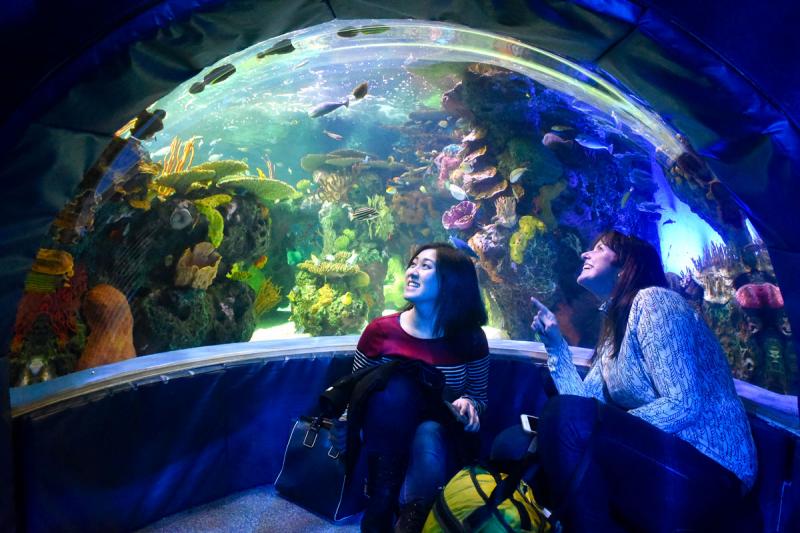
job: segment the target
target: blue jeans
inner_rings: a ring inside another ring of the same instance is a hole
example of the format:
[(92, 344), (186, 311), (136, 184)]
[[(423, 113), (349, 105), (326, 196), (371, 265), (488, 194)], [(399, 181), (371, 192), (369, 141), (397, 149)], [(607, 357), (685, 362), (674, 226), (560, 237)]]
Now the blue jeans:
[(731, 530), (726, 521), (732, 518), (742, 499), (742, 484), (735, 475), (684, 441), (622, 410), (593, 399), (567, 395), (552, 397), (545, 406), (539, 424), (538, 446), (548, 500), (557, 502), (563, 511), (562, 520), (566, 532), (605, 531), (637, 531), (656, 532), (695, 531), (702, 532)]
[(362, 429), (363, 451), (370, 454), (395, 456), (400, 461), (409, 460), (399, 502), (406, 503), (417, 499), (431, 504), (441, 488), (459, 468), (455, 458), (454, 447), (455, 436), (442, 425), (427, 418), (428, 410), (420, 393), (420, 385), (408, 376), (398, 375), (391, 378), (384, 389), (373, 392), (369, 399)]

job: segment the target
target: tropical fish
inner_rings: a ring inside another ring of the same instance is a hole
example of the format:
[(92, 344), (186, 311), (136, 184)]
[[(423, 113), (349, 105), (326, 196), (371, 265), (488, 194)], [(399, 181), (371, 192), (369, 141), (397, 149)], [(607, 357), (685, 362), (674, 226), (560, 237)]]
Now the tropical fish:
[(477, 259), (479, 259), (478, 254), (470, 247), (468, 243), (457, 237), (450, 235), (447, 240), (454, 246), (468, 255)]
[(287, 167), (287, 170), (290, 175), (293, 174), (293, 169), (291, 167)]
[(234, 65), (228, 63), (215, 68), (205, 75), (203, 81), (192, 84), (189, 90), (190, 93), (195, 94), (202, 92), (206, 85), (222, 82), (236, 72)]
[(437, 125), (441, 128), (445, 128), (449, 125), (448, 124), (447, 120), (442, 120), (437, 123)]
[(527, 167), (520, 167), (511, 171), (509, 178), (510, 183), (516, 183), (520, 178), (527, 170)]
[(422, 184), (419, 188), (419, 191), (423, 193), (423, 194), (427, 194), (428, 192), (427, 188), (423, 185)]
[(360, 84), (353, 89), (352, 95), (356, 100), (364, 98), (367, 94), (369, 86), (367, 81)]
[(621, 209), (622, 207), (623, 209), (629, 200), (631, 195), (634, 190), (634, 187), (630, 187), (628, 191), (624, 194), (621, 200), (620, 205)]
[(335, 102), (325, 102), (318, 105), (311, 109), (308, 114), (310, 118), (316, 118), (330, 113), (343, 106), (345, 107), (349, 107), (349, 99), (344, 99), (346, 100)]
[(575, 142), (587, 149), (594, 150), (606, 150), (609, 154), (613, 154), (613, 144), (606, 144), (596, 139), (584, 134), (580, 134), (575, 137)]
[(353, 303), (353, 299), (352, 295), (349, 291), (342, 295), (341, 298), (341, 302), (344, 306), (348, 306), (352, 304)]
[(396, 187), (391, 185), (389, 187), (388, 185), (385, 191), (387, 194), (392, 195), (396, 194), (398, 191)]
[(210, 154), (208, 158), (208, 161), (211, 162), (217, 161), (221, 159), (222, 158), (222, 154)]
[(364, 206), (351, 211), (349, 215), (351, 221), (353, 220), (368, 221), (377, 218), (379, 214), (378, 210), (373, 207)]
[(266, 255), (262, 255), (254, 262), (254, 266), (259, 269), (263, 268), (267, 263), (268, 259)]
[(334, 140), (339, 141), (343, 140), (343, 136), (323, 129), (323, 133), (329, 137)]
[(457, 200), (462, 201), (467, 199), (468, 197), (467, 193), (460, 187), (452, 183), (448, 183), (447, 188), (452, 196)]
[(301, 68), (309, 63), (309, 59), (303, 59), (305, 60), (301, 61), (292, 67), (294, 71), (295, 70)]
[(674, 224), (676, 221), (672, 219), (668, 219), (663, 222), (662, 221), (662, 225)]
[(354, 27), (345, 27), (338, 31), (337, 30), (337, 35), (341, 37), (347, 38), (351, 38), (357, 36), (360, 30)]
[(380, 34), (389, 31), (390, 27), (385, 25), (375, 25), (371, 26), (365, 26), (361, 27), (359, 31), (363, 34), (368, 35)]
[(283, 39), (275, 44), (267, 50), (262, 51), (257, 54), (257, 58), (260, 59), (270, 55), (277, 55), (290, 53), (294, 51), (295, 49), (290, 39)]
[(356, 264), (358, 257), (358, 253), (354, 251), (352, 251), (351, 255), (345, 262), (347, 265), (351, 266)]
[(570, 126), (564, 125), (555, 125), (551, 126), (550, 130), (557, 133), (562, 132), (569, 131), (573, 129), (575, 129)]

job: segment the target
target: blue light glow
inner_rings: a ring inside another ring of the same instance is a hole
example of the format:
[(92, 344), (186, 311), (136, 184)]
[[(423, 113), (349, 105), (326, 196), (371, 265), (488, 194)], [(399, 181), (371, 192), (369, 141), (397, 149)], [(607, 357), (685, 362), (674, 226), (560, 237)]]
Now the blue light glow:
[(701, 257), (705, 248), (711, 243), (724, 244), (722, 237), (708, 224), (673, 194), (660, 168), (654, 164), (652, 170), (659, 189), (655, 194), (655, 201), (662, 206), (661, 217), (658, 224), (658, 231), (661, 248), (661, 256), (665, 271), (678, 274), (687, 270), (695, 270), (692, 260)]

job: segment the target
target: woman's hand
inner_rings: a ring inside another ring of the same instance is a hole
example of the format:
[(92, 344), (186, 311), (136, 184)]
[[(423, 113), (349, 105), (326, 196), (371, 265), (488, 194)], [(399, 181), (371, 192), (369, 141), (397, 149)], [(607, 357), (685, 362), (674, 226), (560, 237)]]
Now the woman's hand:
[(562, 337), (556, 316), (550, 310), (534, 297), (531, 297), (531, 301), (536, 311), (531, 327), (535, 333), (539, 334), (545, 344), (553, 344), (559, 341)]
[(452, 402), (452, 404), (461, 417), (464, 419), (465, 423), (464, 430), (470, 432), (477, 432), (480, 427), (479, 415), (473, 403), (469, 399), (462, 397)]

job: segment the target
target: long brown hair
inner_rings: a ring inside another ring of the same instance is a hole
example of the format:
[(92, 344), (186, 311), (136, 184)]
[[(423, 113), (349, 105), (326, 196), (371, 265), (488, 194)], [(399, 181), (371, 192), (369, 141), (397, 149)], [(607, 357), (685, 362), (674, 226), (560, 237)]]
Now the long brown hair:
[(613, 346), (612, 358), (618, 355), (625, 332), (633, 300), (640, 290), (652, 286), (664, 287), (668, 286), (659, 254), (654, 247), (644, 240), (612, 230), (603, 233), (596, 239), (594, 244), (601, 242), (614, 251), (617, 257), (613, 265), (622, 268), (612, 292), (597, 346), (598, 350), (609, 345)]

